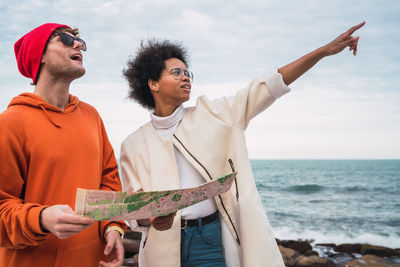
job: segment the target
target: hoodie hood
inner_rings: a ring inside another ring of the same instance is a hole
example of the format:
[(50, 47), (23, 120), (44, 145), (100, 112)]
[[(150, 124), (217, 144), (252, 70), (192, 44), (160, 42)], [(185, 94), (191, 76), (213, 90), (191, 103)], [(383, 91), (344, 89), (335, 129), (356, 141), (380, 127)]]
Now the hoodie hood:
[(8, 108), (19, 105), (30, 106), (28, 107), (37, 108), (43, 110), (44, 114), (49, 120), (50, 122), (58, 128), (61, 128), (60, 124), (57, 123), (51, 115), (54, 112), (62, 114), (63, 113), (67, 114), (73, 112), (78, 106), (79, 101), (78, 97), (69, 94), (69, 102), (66, 106), (64, 111), (55, 106), (48, 103), (40, 97), (32, 93), (22, 93), (12, 99), (8, 106)]

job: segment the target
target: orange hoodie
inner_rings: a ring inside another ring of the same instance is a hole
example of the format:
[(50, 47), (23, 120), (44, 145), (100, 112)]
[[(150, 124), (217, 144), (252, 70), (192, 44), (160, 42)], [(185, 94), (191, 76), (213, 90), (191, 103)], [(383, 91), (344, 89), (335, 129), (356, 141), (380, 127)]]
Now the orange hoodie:
[(100, 259), (104, 258), (103, 250), (105, 246), (103, 234), (107, 225), (116, 223), (124, 229), (127, 228), (123, 222), (97, 222), (77, 235), (62, 240), (41, 230), (39, 222), (39, 214), (44, 207), (57, 204), (67, 204), (74, 208), (76, 188), (122, 191), (116, 160), (102, 121), (96, 110), (91, 106), (70, 95), (69, 102), (64, 112), (35, 95), (30, 93), (24, 93), (12, 99), (6, 111), (0, 114), (0, 266), (97, 266)]

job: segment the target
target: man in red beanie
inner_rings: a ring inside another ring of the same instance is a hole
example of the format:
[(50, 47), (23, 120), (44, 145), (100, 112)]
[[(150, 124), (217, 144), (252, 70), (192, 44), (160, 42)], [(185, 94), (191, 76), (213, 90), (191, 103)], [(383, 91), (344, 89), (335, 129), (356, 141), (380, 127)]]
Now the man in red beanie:
[(75, 215), (72, 209), (77, 188), (121, 191), (121, 187), (116, 160), (102, 121), (96, 110), (76, 97), (69, 94), (69, 87), (72, 81), (84, 75), (82, 51), (86, 51), (86, 43), (78, 37), (78, 31), (62, 24), (47, 23), (32, 30), (16, 42), (14, 47), (19, 70), (22, 75), (32, 79), (35, 88), (33, 93), (24, 93), (12, 99), (6, 111), (0, 113), (0, 266), (118, 266), (122, 264), (123, 254), (122, 238), (126, 227), (125, 223), (108, 221), (96, 222), (92, 219)]

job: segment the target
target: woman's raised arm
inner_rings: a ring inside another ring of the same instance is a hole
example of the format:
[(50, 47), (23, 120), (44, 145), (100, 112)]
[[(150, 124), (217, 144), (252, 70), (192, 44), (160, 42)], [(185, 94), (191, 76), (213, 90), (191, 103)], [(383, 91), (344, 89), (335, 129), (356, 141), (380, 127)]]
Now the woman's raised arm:
[(348, 30), (326, 45), (319, 48), (294, 61), (283, 67), (278, 70), (281, 74), (286, 85), (289, 85), (302, 75), (312, 67), (320, 60), (325, 57), (336, 54), (342, 51), (347, 47), (356, 55), (359, 36), (353, 37), (352, 34), (357, 30), (362, 27), (365, 23), (365, 21), (361, 23), (352, 27)]

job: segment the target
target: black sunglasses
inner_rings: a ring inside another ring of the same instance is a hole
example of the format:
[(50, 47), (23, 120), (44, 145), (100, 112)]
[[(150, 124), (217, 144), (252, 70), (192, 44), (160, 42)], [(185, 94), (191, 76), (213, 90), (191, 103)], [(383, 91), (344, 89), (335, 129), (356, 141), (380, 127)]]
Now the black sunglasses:
[(87, 50), (87, 46), (84, 40), (81, 39), (77, 37), (75, 37), (63, 32), (60, 32), (56, 34), (61, 37), (60, 38), (63, 44), (69, 47), (72, 47), (74, 43), (75, 40), (81, 43), (82, 45), (81, 51), (85, 51)]

